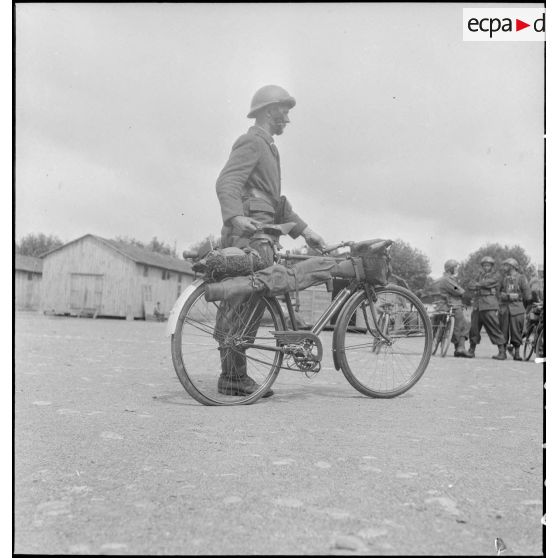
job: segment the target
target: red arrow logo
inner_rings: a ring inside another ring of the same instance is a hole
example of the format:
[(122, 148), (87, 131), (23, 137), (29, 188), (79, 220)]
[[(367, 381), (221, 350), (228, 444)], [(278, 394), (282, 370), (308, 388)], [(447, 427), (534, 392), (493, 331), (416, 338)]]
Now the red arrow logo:
[(519, 31), (526, 28), (530, 26), (530, 24), (526, 23), (523, 21), (519, 19), (516, 19), (516, 31)]

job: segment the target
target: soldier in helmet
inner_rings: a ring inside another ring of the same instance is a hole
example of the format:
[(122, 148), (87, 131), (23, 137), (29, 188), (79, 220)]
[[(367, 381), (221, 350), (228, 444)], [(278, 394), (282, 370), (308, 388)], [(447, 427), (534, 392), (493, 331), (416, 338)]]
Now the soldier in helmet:
[(433, 293), (438, 297), (437, 309), (448, 311), (451, 305), (453, 308), (455, 319), (455, 323), (452, 341), (455, 346), (454, 356), (459, 357), (470, 358), (465, 346), (465, 342), (468, 337), (469, 325), (463, 311), (463, 302), (462, 297), (466, 291), (456, 282), (456, 274), (459, 264), (456, 260), (450, 259), (444, 263), (444, 273), (442, 277), (433, 283)]
[(498, 347), (498, 354), (492, 357), (497, 360), (506, 360), (505, 340), (501, 330), (498, 313), (499, 303), (497, 296), (500, 282), (500, 275), (494, 270), (495, 260), (490, 256), (484, 256), (480, 262), (482, 271), (478, 277), (467, 286), (473, 293), (473, 309), (471, 315), (471, 326), (469, 334), (470, 344), (468, 353), (471, 357), (475, 357), (475, 349), (481, 340), (481, 329), (483, 325), (491, 342)]
[(525, 316), (525, 307), (532, 302), (531, 297), (531, 290), (524, 275), (519, 272), (519, 263), (513, 258), (507, 258), (502, 264), (503, 272), (499, 287), (500, 299), (500, 306), (499, 311), (500, 325), (504, 338), (505, 342), (510, 344), (514, 360), (521, 361), (520, 351), (520, 347), (522, 343), (522, 334)]
[[(293, 239), (302, 235), (310, 247), (320, 249), (325, 246), (323, 238), (312, 230), (303, 219), (296, 214), (288, 200), (281, 193), (281, 178), (279, 154), (273, 136), (281, 135), (289, 121), (289, 111), (295, 106), (296, 100), (284, 89), (276, 85), (265, 85), (253, 95), (248, 118), (255, 118), (255, 124), (236, 140), (229, 157), (217, 180), (216, 189), (221, 208), (223, 223), (221, 238), (222, 247), (254, 248), (268, 266), (273, 263), (274, 248), (277, 238), (253, 240), (252, 236), (262, 224), (275, 224), (294, 222), (296, 226), (288, 233)], [(222, 372), (218, 382), (218, 392), (229, 395), (243, 395), (252, 393), (259, 387), (246, 373), (246, 356), (240, 352), (221, 349)], [(248, 302), (231, 304), (222, 301), (217, 318), (220, 330), (231, 334), (237, 326), (235, 317), (250, 310)], [(271, 389), (265, 396), (272, 395)]]

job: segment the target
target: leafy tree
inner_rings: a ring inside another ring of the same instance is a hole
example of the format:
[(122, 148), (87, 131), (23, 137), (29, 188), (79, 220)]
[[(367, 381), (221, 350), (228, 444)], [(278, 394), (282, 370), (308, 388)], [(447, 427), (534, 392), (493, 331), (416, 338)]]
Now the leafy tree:
[(468, 256), (458, 269), (458, 282), (465, 287), (481, 272), (480, 261), (484, 256), (490, 256), (494, 258), (495, 262), (495, 268), (499, 270), (503, 261), (508, 258), (514, 258), (518, 262), (521, 272), (529, 279), (536, 274), (536, 269), (531, 260), (522, 247), (518, 245), (510, 246), (503, 246), (497, 243), (492, 243), (483, 246)]
[(116, 236), (113, 240), (117, 242), (146, 249), (154, 252), (176, 257), (176, 249), (165, 243), (158, 240), (156, 236), (152, 238), (152, 239), (149, 243), (145, 243), (139, 240), (125, 236)]
[(15, 249), (17, 254), (39, 257), (39, 256), (64, 244), (57, 236), (51, 235), (46, 235), (42, 233), (36, 234), (31, 233), (26, 235), (20, 239), (20, 241), (16, 243)]
[(431, 269), (430, 263), (427, 256), (407, 243), (400, 239), (396, 239), (391, 248), (391, 264), (393, 273), (405, 280), (408, 284), (410, 289), (415, 292), (422, 292), (427, 286)]
[(191, 253), (197, 253), (201, 255), (214, 248), (220, 247), (220, 238), (211, 234), (200, 240), (188, 246), (187, 251)]
[(158, 240), (156, 236), (151, 239), (151, 241), (146, 245), (147, 249), (151, 250), (151, 251), (167, 255), (176, 257), (176, 248)]

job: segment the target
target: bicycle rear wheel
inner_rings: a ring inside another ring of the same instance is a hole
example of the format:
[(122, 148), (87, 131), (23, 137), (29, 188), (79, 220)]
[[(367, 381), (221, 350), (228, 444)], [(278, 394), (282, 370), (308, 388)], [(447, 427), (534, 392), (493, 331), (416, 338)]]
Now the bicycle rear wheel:
[(441, 356), (444, 357), (446, 356), (449, 346), (450, 346), (455, 324), (455, 316), (449, 316), (449, 320), (445, 321), (443, 326), (443, 330), (441, 344)]
[(523, 360), (528, 361), (534, 352), (537, 339), (537, 329), (536, 324), (532, 324), (528, 329), (524, 342), (523, 349)]
[(355, 314), (362, 312), (368, 315), (366, 322), (374, 324), (368, 299), (364, 291), (359, 291), (352, 296), (342, 310), (335, 329), (333, 343), (335, 353), (343, 373), (351, 385), (366, 396), (381, 398), (392, 398), (405, 392), (418, 382), (426, 369), (432, 353), (432, 326), (424, 306), (414, 294), (404, 288), (390, 285), (376, 289), (375, 310), (379, 316), (387, 306), (390, 318), (387, 327), (386, 340), (381, 338), (381, 350), (375, 350), (378, 339), (378, 332), (351, 325), (351, 320)]
[[(173, 364), (179, 380), (188, 393), (199, 402), (205, 405), (228, 405), (251, 404), (261, 398), (273, 383), (280, 369), (283, 357), (282, 353), (272, 349), (279, 345), (271, 332), (285, 329), (284, 317), (276, 298), (252, 298), (252, 308), (249, 312), (241, 311), (242, 307), (229, 305), (226, 310), (230, 313), (225, 323), (222, 317), (225, 302), (207, 302), (204, 296), (206, 283), (203, 283), (187, 298), (180, 312), (176, 328), (171, 340), (171, 347)], [(233, 369), (236, 365), (244, 375), (244, 366), (247, 373), (259, 386), (254, 393), (247, 395), (229, 395), (218, 392), (218, 380), (222, 367), (222, 360)], [(230, 330), (224, 331), (224, 324), (229, 324), (234, 320), (234, 335), (229, 335)], [(254, 315), (262, 317), (254, 321)]]

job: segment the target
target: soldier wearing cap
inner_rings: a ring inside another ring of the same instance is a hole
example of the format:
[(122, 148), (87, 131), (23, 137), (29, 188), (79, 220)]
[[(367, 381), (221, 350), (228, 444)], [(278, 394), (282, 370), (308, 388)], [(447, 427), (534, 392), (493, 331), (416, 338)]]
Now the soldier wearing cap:
[(499, 287), (500, 303), (499, 313), (500, 325), (504, 338), (504, 343), (511, 345), (510, 350), (513, 354), (514, 360), (521, 361), (520, 351), (520, 347), (522, 343), (522, 334), (525, 316), (525, 307), (531, 303), (531, 291), (524, 275), (519, 272), (519, 263), (513, 258), (507, 258), (502, 264), (503, 272)]
[(500, 275), (494, 270), (495, 260), (490, 256), (484, 256), (480, 262), (482, 269), (480, 275), (467, 286), (473, 293), (473, 309), (471, 315), (471, 326), (469, 334), (470, 346), (468, 352), (471, 357), (475, 357), (475, 349), (481, 340), (481, 329), (483, 325), (491, 342), (498, 347), (498, 354), (492, 357), (497, 360), (506, 360), (505, 340), (501, 330), (498, 313), (499, 303), (497, 295), (500, 282)]
[(445, 262), (443, 276), (433, 283), (433, 292), (439, 299), (437, 303), (437, 308), (447, 312), (452, 305), (455, 318), (455, 323), (452, 341), (455, 346), (454, 356), (459, 357), (470, 358), (465, 346), (469, 330), (469, 325), (463, 311), (463, 297), (465, 290), (456, 282), (456, 273), (459, 263), (452, 259)]
[[(221, 238), (222, 247), (252, 248), (257, 250), (265, 264), (272, 265), (276, 238), (253, 239), (252, 236), (262, 224), (296, 223), (289, 233), (292, 238), (303, 236), (310, 247), (319, 249), (325, 246), (323, 238), (308, 227), (307, 223), (295, 213), (290, 203), (281, 193), (281, 174), (279, 154), (272, 136), (281, 135), (289, 121), (288, 112), (297, 102), (285, 89), (276, 85), (267, 85), (257, 90), (252, 99), (248, 118), (255, 118), (255, 124), (235, 141), (228, 160), (217, 179), (216, 190), (221, 208), (223, 223)], [(222, 372), (218, 382), (218, 392), (229, 395), (243, 395), (252, 393), (259, 387), (246, 373), (246, 357), (241, 352), (221, 349)], [(220, 332), (232, 333), (236, 327), (234, 317), (249, 311), (249, 302), (235, 304), (222, 302), (217, 317)], [(257, 329), (259, 320), (254, 320), (253, 329)], [(272, 395), (271, 389), (265, 396)]]

